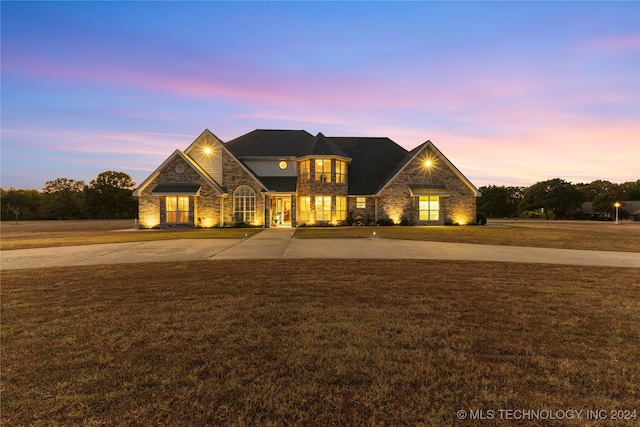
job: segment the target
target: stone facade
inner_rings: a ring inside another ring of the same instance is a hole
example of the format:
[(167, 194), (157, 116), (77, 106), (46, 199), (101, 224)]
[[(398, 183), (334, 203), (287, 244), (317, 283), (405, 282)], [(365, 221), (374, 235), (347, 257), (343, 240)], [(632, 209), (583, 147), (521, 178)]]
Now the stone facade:
[[(443, 225), (447, 223), (456, 224), (467, 224), (476, 222), (476, 195), (431, 147), (426, 147), (423, 153), (415, 158), (399, 173), (392, 180), (380, 193), (379, 208), (379, 214), (381, 218), (390, 218), (397, 223), (403, 219), (412, 225)], [(419, 221), (418, 196), (412, 196), (410, 190), (411, 186), (438, 187), (444, 187), (449, 195), (440, 197), (440, 214), (438, 221)], [(430, 167), (425, 166), (425, 159), (433, 159)]]
[[(296, 188), (297, 196), (302, 197), (307, 196), (311, 196), (310, 203), (312, 213), (315, 209), (315, 196), (331, 196), (331, 212), (335, 214), (336, 208), (336, 196), (342, 196), (346, 197), (348, 194), (348, 166), (346, 171), (346, 175), (343, 183), (336, 183), (336, 163), (337, 159), (326, 159), (331, 161), (331, 169), (330, 180), (324, 181), (319, 181), (315, 179), (316, 167), (314, 159), (318, 158), (322, 158), (322, 156), (317, 156), (310, 160), (310, 172), (308, 180), (302, 174), (298, 174)], [(338, 223), (335, 221), (320, 221), (312, 220), (311, 223)], [(297, 219), (301, 217), (299, 210), (296, 215)], [(300, 225), (309, 223), (302, 221)], [(300, 202), (296, 204), (300, 207)], [(300, 170), (300, 165), (297, 169)]]
[(222, 150), (223, 180), (222, 184), (228, 196), (223, 199), (224, 225), (230, 225), (235, 222), (234, 215), (234, 193), (239, 187), (246, 186), (250, 187), (255, 193), (255, 213), (256, 219), (253, 225), (264, 225), (264, 220), (265, 204), (266, 198), (263, 192), (264, 190), (258, 181), (245, 170), (226, 150)]

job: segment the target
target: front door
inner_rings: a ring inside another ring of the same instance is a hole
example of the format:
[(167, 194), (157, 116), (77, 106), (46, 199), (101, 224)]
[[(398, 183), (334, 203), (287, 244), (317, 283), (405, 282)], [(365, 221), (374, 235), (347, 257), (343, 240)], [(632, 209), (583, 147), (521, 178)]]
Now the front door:
[(275, 209), (273, 213), (273, 222), (280, 226), (291, 226), (292, 214), (291, 200), (291, 196), (277, 196), (275, 199)]

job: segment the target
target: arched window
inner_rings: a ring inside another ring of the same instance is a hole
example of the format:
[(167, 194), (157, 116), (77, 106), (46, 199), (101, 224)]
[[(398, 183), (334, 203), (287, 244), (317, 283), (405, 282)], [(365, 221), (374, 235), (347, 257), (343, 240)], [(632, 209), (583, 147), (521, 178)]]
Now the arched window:
[(234, 206), (234, 220), (250, 223), (255, 222), (255, 193), (253, 189), (247, 186), (240, 186), (235, 190), (233, 198)]

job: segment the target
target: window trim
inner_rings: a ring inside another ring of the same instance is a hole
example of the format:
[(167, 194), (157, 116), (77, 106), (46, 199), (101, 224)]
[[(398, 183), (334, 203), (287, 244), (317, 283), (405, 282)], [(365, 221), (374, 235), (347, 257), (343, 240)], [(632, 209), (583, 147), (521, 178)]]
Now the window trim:
[(346, 183), (346, 178), (347, 162), (339, 160), (335, 160), (335, 182), (338, 184), (342, 184)]
[(347, 218), (347, 197), (345, 196), (336, 196), (335, 213), (335, 217), (336, 221), (345, 221)]
[[(256, 216), (256, 199), (255, 190), (249, 186), (245, 185), (241, 185), (234, 190), (233, 197), (233, 216), (234, 220), (249, 223), (254, 223)], [(240, 192), (246, 192), (249, 194), (240, 194)], [(242, 210), (239, 209), (241, 203)], [(247, 204), (251, 209), (247, 209)]]
[[(418, 201), (418, 213), (420, 221), (440, 221), (440, 214), (441, 202), (439, 196), (419, 196)], [(435, 205), (435, 207), (431, 206)]]
[[(165, 196), (165, 219), (167, 224), (186, 224), (190, 223), (190, 196)], [(173, 208), (170, 209), (170, 202), (173, 202), (171, 207)], [(186, 210), (184, 209), (186, 204)]]
[[(328, 222), (332, 220), (332, 216), (331, 207), (332, 197), (327, 195), (315, 195), (315, 203), (314, 207), (315, 219), (317, 221), (326, 221)], [(323, 215), (319, 216), (319, 211)], [(318, 209), (320, 204), (321, 208), (322, 209)], [(327, 207), (327, 200), (328, 202), (328, 210)]]
[[(317, 158), (315, 160), (315, 181), (320, 182), (331, 183), (331, 159)], [(321, 165), (320, 169), (317, 167)]]

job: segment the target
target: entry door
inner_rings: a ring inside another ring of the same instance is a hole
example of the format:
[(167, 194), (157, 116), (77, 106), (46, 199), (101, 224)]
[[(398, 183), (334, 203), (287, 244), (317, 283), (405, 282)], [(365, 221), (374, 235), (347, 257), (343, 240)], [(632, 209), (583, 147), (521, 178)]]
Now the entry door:
[(291, 196), (283, 196), (285, 197), (277, 196), (276, 199), (276, 210), (275, 214), (278, 219), (279, 224), (286, 225), (291, 225)]

